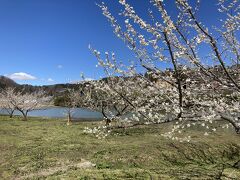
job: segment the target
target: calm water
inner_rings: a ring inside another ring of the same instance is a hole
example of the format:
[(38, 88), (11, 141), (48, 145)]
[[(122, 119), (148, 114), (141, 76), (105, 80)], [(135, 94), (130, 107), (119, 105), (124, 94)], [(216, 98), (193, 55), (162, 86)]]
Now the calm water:
[[(66, 117), (66, 108), (60, 107), (52, 107), (54, 108), (49, 108), (41, 110), (36, 110), (29, 112), (29, 116), (32, 117), (41, 117), (58, 118), (62, 118)], [(102, 117), (101, 113), (97, 112), (95, 112), (85, 109), (79, 108), (75, 108), (74, 112), (73, 113), (73, 118), (80, 119), (101, 119)], [(0, 109), (0, 114), (8, 114), (6, 110)], [(21, 113), (15, 110), (14, 115), (21, 115)]]

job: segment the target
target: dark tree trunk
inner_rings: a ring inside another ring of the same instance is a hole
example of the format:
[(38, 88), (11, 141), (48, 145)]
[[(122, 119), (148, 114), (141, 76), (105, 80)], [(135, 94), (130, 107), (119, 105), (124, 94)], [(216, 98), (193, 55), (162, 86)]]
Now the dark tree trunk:
[(28, 114), (27, 110), (26, 112), (22, 111), (19, 111), (22, 113), (23, 117), (23, 121), (27, 121), (28, 119), (27, 114), (28, 116)]
[(178, 92), (179, 107), (180, 111), (178, 114), (177, 118), (181, 118), (182, 114), (183, 100), (182, 82), (180, 75), (180, 73), (178, 69), (177, 62), (174, 56), (174, 55), (170, 41), (168, 37), (168, 35), (165, 31), (164, 33), (164, 37), (166, 38), (164, 38), (168, 47), (169, 52), (171, 57), (172, 64), (174, 68), (174, 75), (176, 80)]
[(23, 116), (23, 120), (26, 121), (27, 121), (27, 114), (24, 113)]
[(109, 126), (111, 122), (111, 121), (108, 117), (106, 120), (106, 126)]
[(9, 115), (10, 118), (14, 117), (13, 116), (13, 114), (15, 110), (11, 110), (10, 114)]
[(240, 134), (240, 127), (236, 127), (235, 130), (237, 134)]

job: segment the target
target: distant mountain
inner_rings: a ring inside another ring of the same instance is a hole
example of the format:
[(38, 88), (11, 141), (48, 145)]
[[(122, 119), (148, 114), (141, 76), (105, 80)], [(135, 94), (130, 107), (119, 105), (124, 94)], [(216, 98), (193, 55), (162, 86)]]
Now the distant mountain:
[(0, 88), (13, 87), (18, 87), (19, 86), (16, 82), (9, 78), (4, 76), (0, 76)]

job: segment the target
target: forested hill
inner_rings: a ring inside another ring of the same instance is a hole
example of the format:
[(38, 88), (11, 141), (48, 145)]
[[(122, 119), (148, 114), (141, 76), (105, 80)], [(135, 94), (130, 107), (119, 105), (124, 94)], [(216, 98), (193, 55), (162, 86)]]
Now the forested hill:
[[(49, 85), (39, 86), (27, 85), (29, 84), (22, 85), (18, 84), (11, 79), (7, 77), (3, 76), (0, 76), (0, 88), (14, 87), (15, 88), (20, 90), (24, 90), (26, 92), (34, 92), (40, 90), (41, 90), (45, 91), (48, 95), (53, 96), (60, 95), (65, 93), (67, 89), (75, 89), (79, 88), (79, 85), (75, 84), (61, 84)], [(230, 73), (232, 77), (238, 81), (240, 81), (240, 74), (235, 72), (240, 72), (238, 66), (229, 66), (231, 67), (227, 67), (227, 68)], [(195, 80), (199, 79), (197, 71), (194, 69), (189, 69), (187, 74), (185, 74), (186, 77), (181, 77), (183, 78), (182, 80), (186, 79), (188, 77), (191, 77), (195, 79)], [(220, 66), (213, 66), (215, 67), (210, 67), (208, 70), (215, 74), (216, 76), (221, 77), (225, 74), (221, 73), (222, 71)], [(150, 75), (155, 73), (145, 73), (144, 76), (146, 77), (151, 81), (157, 81), (161, 79), (154, 79), (152, 75)], [(165, 71), (163, 71), (161, 75), (164, 76), (171, 72), (173, 72), (173, 70), (169, 69)], [(108, 78), (103, 78), (102, 81), (107, 81)], [(120, 77), (115, 76), (116, 80)], [(199, 84), (203, 81), (199, 80)]]
[(16, 82), (11, 79), (4, 76), (0, 76), (0, 88), (13, 87), (15, 87), (19, 86)]
[(4, 76), (0, 76), (0, 88), (4, 88), (3, 89), (10, 87), (23, 90), (27, 92), (32, 92), (40, 90), (46, 91), (45, 92), (52, 96), (53, 95), (59, 94), (64, 92), (68, 88), (73, 89), (78, 87), (77, 84), (59, 84), (53, 85), (35, 86), (26, 84), (22, 85), (16, 83), (16, 82), (9, 78)]

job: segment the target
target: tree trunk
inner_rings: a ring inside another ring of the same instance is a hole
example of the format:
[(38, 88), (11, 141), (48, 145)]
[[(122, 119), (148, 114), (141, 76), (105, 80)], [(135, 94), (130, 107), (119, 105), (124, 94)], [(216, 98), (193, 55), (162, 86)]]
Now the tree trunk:
[(25, 113), (23, 113), (23, 121), (27, 121), (27, 114)]
[(70, 125), (72, 122), (71, 112), (68, 112), (68, 118), (67, 125)]
[(22, 111), (21, 112), (23, 116), (23, 121), (27, 121), (28, 119), (27, 114), (28, 116), (28, 114), (27, 110), (26, 112)]
[(178, 93), (179, 106), (180, 112), (179, 112), (177, 117), (178, 119), (181, 118), (182, 114), (183, 102), (183, 95), (182, 86), (182, 82), (176, 59), (175, 59), (173, 50), (169, 39), (168, 36), (167, 32), (164, 32), (164, 38), (168, 47), (169, 52), (171, 57), (171, 61), (174, 68), (174, 76), (176, 80), (177, 85)]
[(237, 134), (240, 134), (240, 127), (236, 127), (235, 130)]
[(28, 117), (28, 112), (30, 111), (27, 110), (25, 111), (19, 108), (15, 109), (22, 113), (23, 117), (24, 118), (21, 120), (26, 121), (28, 120), (27, 115)]
[(104, 124), (108, 127), (110, 125), (111, 121), (111, 119), (109, 119), (104, 110), (104, 106), (102, 106), (102, 114), (105, 119), (106, 124)]
[(108, 127), (110, 125), (111, 121), (108, 117), (106, 120), (106, 126)]
[(9, 115), (10, 118), (14, 117), (13, 116), (13, 114), (15, 110), (12, 110)]

